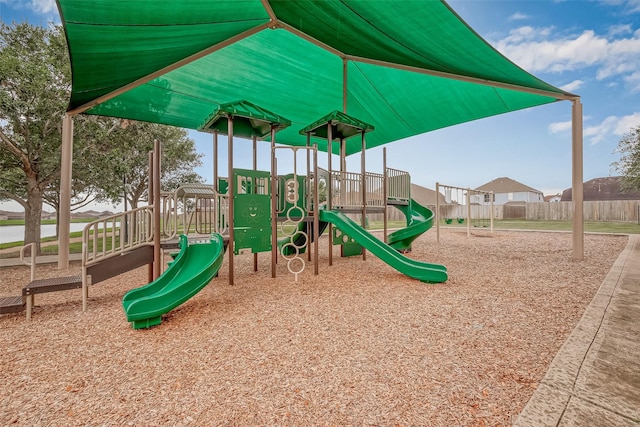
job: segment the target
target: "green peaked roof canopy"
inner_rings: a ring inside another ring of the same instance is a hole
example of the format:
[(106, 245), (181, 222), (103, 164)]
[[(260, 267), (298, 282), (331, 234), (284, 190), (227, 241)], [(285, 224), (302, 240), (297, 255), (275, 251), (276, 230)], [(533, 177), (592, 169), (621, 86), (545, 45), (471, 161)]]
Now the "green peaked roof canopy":
[[(216, 106), (242, 99), (290, 119), (293, 124), (279, 133), (278, 143), (305, 146), (307, 138), (298, 131), (328, 111), (339, 110), (377, 127), (366, 140), (368, 148), (429, 131), (485, 117), (577, 97), (539, 79), (518, 67), (480, 38), (444, 1), (396, 0), (194, 0), (171, 1), (57, 0), (69, 47), (72, 72), (72, 89), (69, 114), (86, 113), (128, 118), (199, 130)], [(358, 152), (362, 146), (354, 139), (347, 141), (346, 154)]]
[(216, 109), (206, 121), (199, 129), (203, 131), (210, 132), (218, 131), (219, 133), (228, 134), (228, 117), (234, 118), (234, 135), (240, 137), (249, 138), (256, 137), (260, 139), (270, 135), (272, 127), (277, 131), (285, 128), (291, 125), (291, 121), (279, 115), (244, 100), (219, 105)]
[(304, 134), (309, 133), (314, 136), (324, 138), (328, 138), (328, 126), (331, 125), (332, 129), (332, 139), (335, 140), (345, 139), (363, 132), (368, 132), (374, 130), (374, 126), (361, 121), (342, 112), (335, 110), (302, 129), (299, 133)]

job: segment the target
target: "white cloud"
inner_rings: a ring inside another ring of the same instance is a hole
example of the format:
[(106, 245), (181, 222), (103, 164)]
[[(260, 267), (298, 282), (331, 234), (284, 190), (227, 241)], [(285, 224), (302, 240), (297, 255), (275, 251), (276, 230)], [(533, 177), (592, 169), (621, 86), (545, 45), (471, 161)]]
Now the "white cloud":
[(517, 12), (513, 14), (507, 18), (511, 21), (520, 20), (524, 20), (529, 19), (529, 16), (525, 14), (518, 12)]
[(572, 92), (575, 91), (584, 85), (584, 81), (580, 80), (575, 80), (571, 82), (561, 86), (560, 88), (568, 92)]
[(624, 13), (629, 14), (640, 13), (640, 0), (608, 0), (600, 2), (602, 3), (600, 4), (613, 6), (618, 7), (622, 6), (624, 9)]
[(640, 13), (640, 0), (629, 0), (627, 5), (629, 13)]
[(640, 92), (640, 71), (636, 71), (631, 74), (626, 76), (625, 76), (624, 80), (630, 88), (632, 93)]
[(548, 127), (549, 133), (554, 134), (559, 133), (571, 130), (572, 126), (572, 122), (571, 121), (567, 121), (565, 122), (557, 122), (551, 123)]
[(56, 5), (55, 0), (31, 0), (30, 5), (31, 9), (38, 13), (43, 14), (47, 14), (56, 11)]
[(55, 0), (0, 0), (0, 4), (8, 4), (14, 9), (20, 10), (21, 9), (29, 9), (38, 14), (46, 15), (57, 11)]
[(631, 131), (631, 129), (636, 127), (640, 125), (640, 112), (637, 112), (631, 115), (622, 117), (617, 124), (613, 134), (621, 136)]
[(613, 36), (632, 33), (632, 28), (630, 24), (619, 24), (621, 25), (616, 25), (609, 28), (609, 30), (608, 34), (612, 36)]
[[(555, 35), (555, 28), (536, 28), (529, 26), (524, 26), (511, 31), (507, 37), (495, 43), (496, 48), (520, 66), (531, 72), (560, 72), (576, 70), (591, 67), (597, 67), (596, 78), (602, 80), (621, 76), (634, 91), (640, 91), (640, 77), (635, 73), (640, 73), (640, 28), (631, 34), (631, 26), (621, 26), (614, 28), (618, 35), (600, 35), (591, 30), (587, 30), (579, 34), (565, 36)], [(618, 36), (622, 31), (628, 36)]]
[[(621, 117), (614, 116), (610, 116), (606, 118), (600, 123), (596, 125), (585, 127), (583, 130), (583, 137), (588, 140), (592, 146), (611, 138), (617, 139), (628, 132), (632, 129), (640, 125), (640, 112), (635, 112), (629, 115)], [(572, 125), (571, 121), (557, 122), (551, 123), (548, 127), (548, 131), (553, 134), (571, 131)], [(590, 118), (584, 117), (585, 121)]]
[(633, 114), (621, 117), (614, 116), (610, 116), (604, 119), (600, 124), (584, 128), (583, 133), (585, 138), (589, 137), (591, 146), (597, 144), (611, 137), (615, 137), (617, 139), (628, 132), (634, 127), (640, 125), (640, 112), (634, 112)]

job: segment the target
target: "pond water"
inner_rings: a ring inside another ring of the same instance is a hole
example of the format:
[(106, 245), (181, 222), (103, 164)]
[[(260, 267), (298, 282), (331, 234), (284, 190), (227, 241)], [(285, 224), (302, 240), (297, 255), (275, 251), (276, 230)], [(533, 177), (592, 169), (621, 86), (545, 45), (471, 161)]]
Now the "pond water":
[[(0, 226), (0, 243), (5, 243), (9, 242), (22, 241), (24, 238), (24, 225), (12, 225), (10, 226)], [(45, 225), (41, 225), (41, 238), (55, 236), (56, 224), (47, 224)], [(82, 231), (86, 224), (87, 223), (71, 223), (70, 228), (71, 232), (78, 231)]]

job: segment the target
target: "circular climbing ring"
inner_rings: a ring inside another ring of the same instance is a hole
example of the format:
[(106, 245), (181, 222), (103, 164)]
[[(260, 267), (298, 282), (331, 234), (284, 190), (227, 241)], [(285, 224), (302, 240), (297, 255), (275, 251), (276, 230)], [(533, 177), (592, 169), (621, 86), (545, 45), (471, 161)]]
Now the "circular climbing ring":
[[(305, 269), (305, 263), (303, 259), (297, 256), (288, 260), (287, 267), (289, 271), (289, 272), (297, 276), (299, 274)], [(296, 260), (297, 262), (298, 260), (299, 266), (297, 270), (294, 269)]]
[(298, 184), (297, 180), (293, 179), (288, 179), (285, 184), (286, 192), (286, 201), (293, 204), (297, 203), (299, 197), (298, 192)]
[[(288, 209), (286, 214), (288, 221), (298, 223), (303, 219), (304, 215), (304, 210), (302, 207), (298, 206), (293, 206)], [(299, 211), (299, 216), (298, 216), (294, 219), (291, 218), (292, 212), (296, 212), (294, 211)]]
[(300, 222), (289, 220), (284, 220), (280, 225), (280, 229), (283, 235), (287, 237), (293, 237), (298, 231), (298, 223)]
[[(299, 258), (299, 249), (296, 245), (291, 242), (290, 242), (283, 244), (280, 251), (283, 258), (289, 261), (295, 258)], [(288, 247), (293, 248), (291, 254), (287, 254), (287, 251), (288, 252), (286, 248), (290, 248)]]

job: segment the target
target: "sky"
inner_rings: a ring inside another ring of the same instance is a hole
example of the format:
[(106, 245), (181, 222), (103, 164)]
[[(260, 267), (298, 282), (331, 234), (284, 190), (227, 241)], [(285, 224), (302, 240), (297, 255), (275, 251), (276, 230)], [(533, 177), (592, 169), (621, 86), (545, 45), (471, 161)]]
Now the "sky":
[[(517, 1), (449, 0), (449, 4), (457, 14), (491, 45), (522, 68), (549, 83), (580, 96), (584, 112), (584, 180), (618, 175), (612, 165), (620, 156), (614, 151), (623, 135), (640, 124), (640, 0), (576, 1), (545, 0)], [(409, 172), (413, 183), (434, 189), (436, 182), (452, 186), (476, 188), (498, 177), (508, 177), (549, 195), (560, 193), (571, 186), (571, 101), (561, 101), (551, 104), (465, 123), (387, 144), (387, 166)], [(0, 18), (6, 23), (27, 21), (35, 25), (60, 22), (55, 2), (48, 0), (0, 0)], [(208, 183), (212, 182), (212, 152), (211, 135), (190, 130), (189, 136), (196, 141), (197, 150), (204, 155), (203, 164), (197, 171)], [(379, 147), (366, 151), (367, 171), (382, 173), (383, 148)], [(268, 147), (261, 147), (258, 154), (258, 169), (269, 170)], [(356, 154), (347, 159), (348, 170), (359, 171), (360, 157)], [(237, 156), (234, 167), (251, 168), (251, 158)], [(0, 209), (14, 210), (17, 204), (1, 203)], [(226, 160), (221, 156), (220, 175), (226, 174)], [(107, 205), (96, 205), (98, 209), (111, 207)]]

